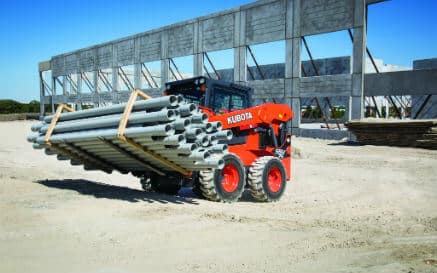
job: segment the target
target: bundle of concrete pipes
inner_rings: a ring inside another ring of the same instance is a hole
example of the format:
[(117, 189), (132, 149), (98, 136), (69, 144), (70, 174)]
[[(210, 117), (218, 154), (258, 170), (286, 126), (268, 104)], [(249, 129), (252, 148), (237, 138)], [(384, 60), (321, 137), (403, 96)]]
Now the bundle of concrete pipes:
[[(222, 130), (221, 122), (208, 122), (208, 116), (200, 111), (196, 105), (185, 101), (179, 96), (164, 96), (135, 102), (124, 132), (124, 136), (138, 145), (147, 152), (145, 153), (119, 138), (119, 126), (126, 104), (119, 104), (110, 106), (60, 114), (59, 118), (47, 142), (46, 136), (54, 116), (48, 116), (40, 123), (32, 126), (31, 130), (39, 134), (28, 136), (28, 141), (33, 143), (34, 149), (45, 149), (46, 155), (57, 155), (58, 160), (70, 160), (72, 165), (84, 165), (85, 170), (93, 170), (100, 169), (110, 173), (114, 169), (124, 173), (130, 172), (137, 174), (146, 171), (154, 170), (159, 172), (174, 171), (172, 164), (189, 171), (196, 171), (206, 169), (221, 169), (224, 165), (222, 158), (227, 152), (227, 144), (219, 144), (219, 140), (229, 140), (232, 136), (232, 132), (228, 130)], [(172, 163), (170, 165), (155, 158), (162, 158)], [(147, 156), (150, 152), (154, 156)], [(105, 163), (103, 168), (101, 162)]]

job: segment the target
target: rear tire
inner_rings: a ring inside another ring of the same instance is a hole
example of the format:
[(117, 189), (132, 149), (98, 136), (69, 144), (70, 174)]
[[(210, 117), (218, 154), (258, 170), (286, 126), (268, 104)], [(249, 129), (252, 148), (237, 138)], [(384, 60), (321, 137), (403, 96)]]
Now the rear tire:
[(207, 199), (213, 201), (230, 203), (237, 201), (241, 196), (244, 190), (245, 184), (245, 168), (239, 157), (233, 154), (226, 154), (223, 158), (225, 165), (223, 169), (199, 171), (199, 187), (202, 192), (202, 195)]
[(252, 197), (258, 201), (267, 202), (275, 202), (279, 200), (283, 194), (285, 190), (286, 186), (286, 171), (284, 166), (282, 162), (278, 158), (270, 156), (266, 156), (257, 159), (252, 165), (249, 170), (248, 179), (248, 183)]
[(158, 193), (162, 193), (170, 195), (176, 195), (179, 191), (181, 188), (181, 178), (179, 177), (167, 176), (161, 176), (157, 174), (153, 173), (150, 176), (150, 181), (151, 189), (156, 192)]

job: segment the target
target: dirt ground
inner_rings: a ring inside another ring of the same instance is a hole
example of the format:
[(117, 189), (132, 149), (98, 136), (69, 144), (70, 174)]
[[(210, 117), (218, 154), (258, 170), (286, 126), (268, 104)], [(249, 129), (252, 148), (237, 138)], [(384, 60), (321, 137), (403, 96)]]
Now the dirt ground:
[(282, 200), (277, 203), (256, 203), (247, 195), (240, 202), (232, 204), (215, 203), (196, 198), (189, 189), (183, 189), (177, 197), (142, 192), (137, 178), (116, 173), (109, 175), (99, 172), (87, 172), (32, 148), (25, 138), (30, 132), (31, 121), (0, 122), (0, 272), (323, 272), (437, 272), (437, 151), (407, 148), (345, 145), (339, 142), (294, 138), (292, 143), (300, 150), (300, 157), (293, 160), (293, 177)]

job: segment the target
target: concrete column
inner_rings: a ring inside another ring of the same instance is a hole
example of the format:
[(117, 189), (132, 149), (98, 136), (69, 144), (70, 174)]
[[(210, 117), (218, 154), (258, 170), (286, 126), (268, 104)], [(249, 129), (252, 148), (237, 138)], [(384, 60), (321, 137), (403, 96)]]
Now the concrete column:
[[(301, 123), (301, 100), (300, 96), (299, 83), (301, 75), (301, 50), (300, 17), (300, 8), (301, 0), (287, 0), (287, 13), (286, 17), (288, 22), (286, 30), (286, 54), (287, 58), (286, 63), (286, 77), (290, 77), (288, 85), (291, 90), (291, 103), (294, 115), (292, 122), (292, 133), (296, 135)], [(287, 60), (291, 57), (291, 61)]]
[(194, 76), (202, 76), (203, 74), (203, 66), (204, 62), (203, 57), (203, 29), (202, 24), (198, 21), (196, 21), (193, 26), (194, 26), (194, 33), (193, 42), (194, 54), (193, 58), (194, 64), (193, 62), (194, 67), (193, 71)]
[(203, 72), (203, 67), (204, 61), (203, 54), (201, 53), (199, 53), (194, 55), (194, 76), (202, 76), (204, 71)]
[(135, 40), (134, 38), (134, 88), (136, 88), (141, 89), (142, 85), (142, 83), (141, 85), (142, 79), (141, 70), (142, 68), (140, 60), (140, 41), (137, 37)]
[(93, 101), (94, 107), (99, 107), (99, 104), (100, 100), (98, 96), (99, 91), (98, 90), (98, 75), (99, 71), (98, 70), (94, 70), (92, 75), (93, 87), (94, 89), (92, 90), (93, 96)]
[(113, 88), (112, 93), (112, 102), (114, 103), (118, 103), (118, 97), (116, 93), (117, 92), (120, 90), (119, 81), (119, 76), (118, 71), (119, 73), (118, 59), (118, 55), (117, 46), (113, 45), (112, 48), (113, 55), (112, 68), (112, 84)]
[(301, 114), (300, 116), (301, 109), (300, 96), (299, 83), (301, 75), (301, 37), (296, 37), (287, 43), (291, 43), (292, 51), (292, 69), (290, 85), (291, 89), (291, 98), (292, 108), (294, 113), (294, 117), (292, 121), (292, 129), (296, 129), (300, 127), (301, 119)]
[(54, 98), (55, 94), (56, 96), (56, 78), (52, 76), (52, 89), (51, 104), (52, 112), (53, 114), (55, 113)]
[(162, 60), (161, 61), (161, 85), (164, 90), (165, 88), (165, 82), (166, 84), (169, 80), (169, 59), (164, 59)]
[(75, 75), (77, 75), (77, 93), (80, 94), (82, 93), (82, 79), (81, 72), (79, 72)]
[(297, 97), (293, 97), (291, 100), (291, 105), (293, 112), (294, 115), (292, 121), (292, 130), (294, 130), (300, 128), (301, 118), (301, 112), (300, 114), (301, 105), (300, 98)]
[(63, 95), (67, 95), (69, 93), (67, 89), (67, 76), (63, 76), (62, 81), (62, 91)]
[[(292, 97), (293, 89), (292, 73), (293, 53), (292, 55), (293, 48), (292, 43), (292, 39), (286, 39), (285, 66), (285, 78), (284, 91), (285, 103), (290, 106), (292, 110), (296, 110), (293, 107), (293, 101)], [(290, 131), (293, 126), (293, 119), (288, 126), (290, 129)], [(297, 127), (299, 126), (297, 123)], [(298, 119), (297, 122), (299, 122)]]
[(135, 63), (134, 66), (134, 88), (136, 88), (141, 89), (141, 64), (139, 63)]
[(93, 93), (97, 93), (99, 92), (98, 85), (98, 72), (99, 74), (98, 70), (94, 70), (96, 71), (93, 71), (92, 78), (94, 90), (92, 90)]
[(163, 31), (161, 35), (161, 83), (162, 89), (165, 89), (165, 85), (169, 80), (169, 63), (168, 46), (169, 48), (168, 41), (168, 35), (167, 31)]
[(76, 77), (76, 84), (77, 88), (76, 91), (78, 95), (78, 98), (76, 106), (76, 110), (82, 110), (81, 94), (82, 92), (82, 80), (81, 73), (79, 72), (77, 72)]
[(364, 98), (363, 94), (364, 86), (365, 59), (366, 49), (366, 15), (365, 17), (366, 9), (366, 5), (365, 0), (355, 0), (354, 17), (354, 24), (353, 33), (354, 37), (353, 50), (352, 73), (352, 90), (349, 105), (348, 119), (361, 119), (363, 116), (363, 110)]
[(45, 107), (44, 103), (45, 89), (43, 82), (43, 72), (41, 71), (39, 72), (40, 80), (40, 120), (42, 120), (45, 114)]
[(247, 63), (246, 40), (246, 11), (235, 12), (235, 17), (234, 46), (234, 82), (242, 83), (247, 81)]
[(234, 48), (234, 81), (237, 82), (246, 82), (247, 80), (247, 57), (246, 46), (241, 46), (237, 48)]

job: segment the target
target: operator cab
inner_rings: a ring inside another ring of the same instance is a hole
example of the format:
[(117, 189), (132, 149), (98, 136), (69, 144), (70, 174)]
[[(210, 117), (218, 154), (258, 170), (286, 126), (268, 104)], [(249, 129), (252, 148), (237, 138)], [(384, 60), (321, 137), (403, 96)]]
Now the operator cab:
[(165, 95), (180, 95), (184, 97), (186, 101), (208, 109), (216, 114), (221, 114), (251, 107), (251, 97), (253, 90), (252, 88), (237, 84), (208, 78), (201, 76), (192, 78), (166, 83)]

